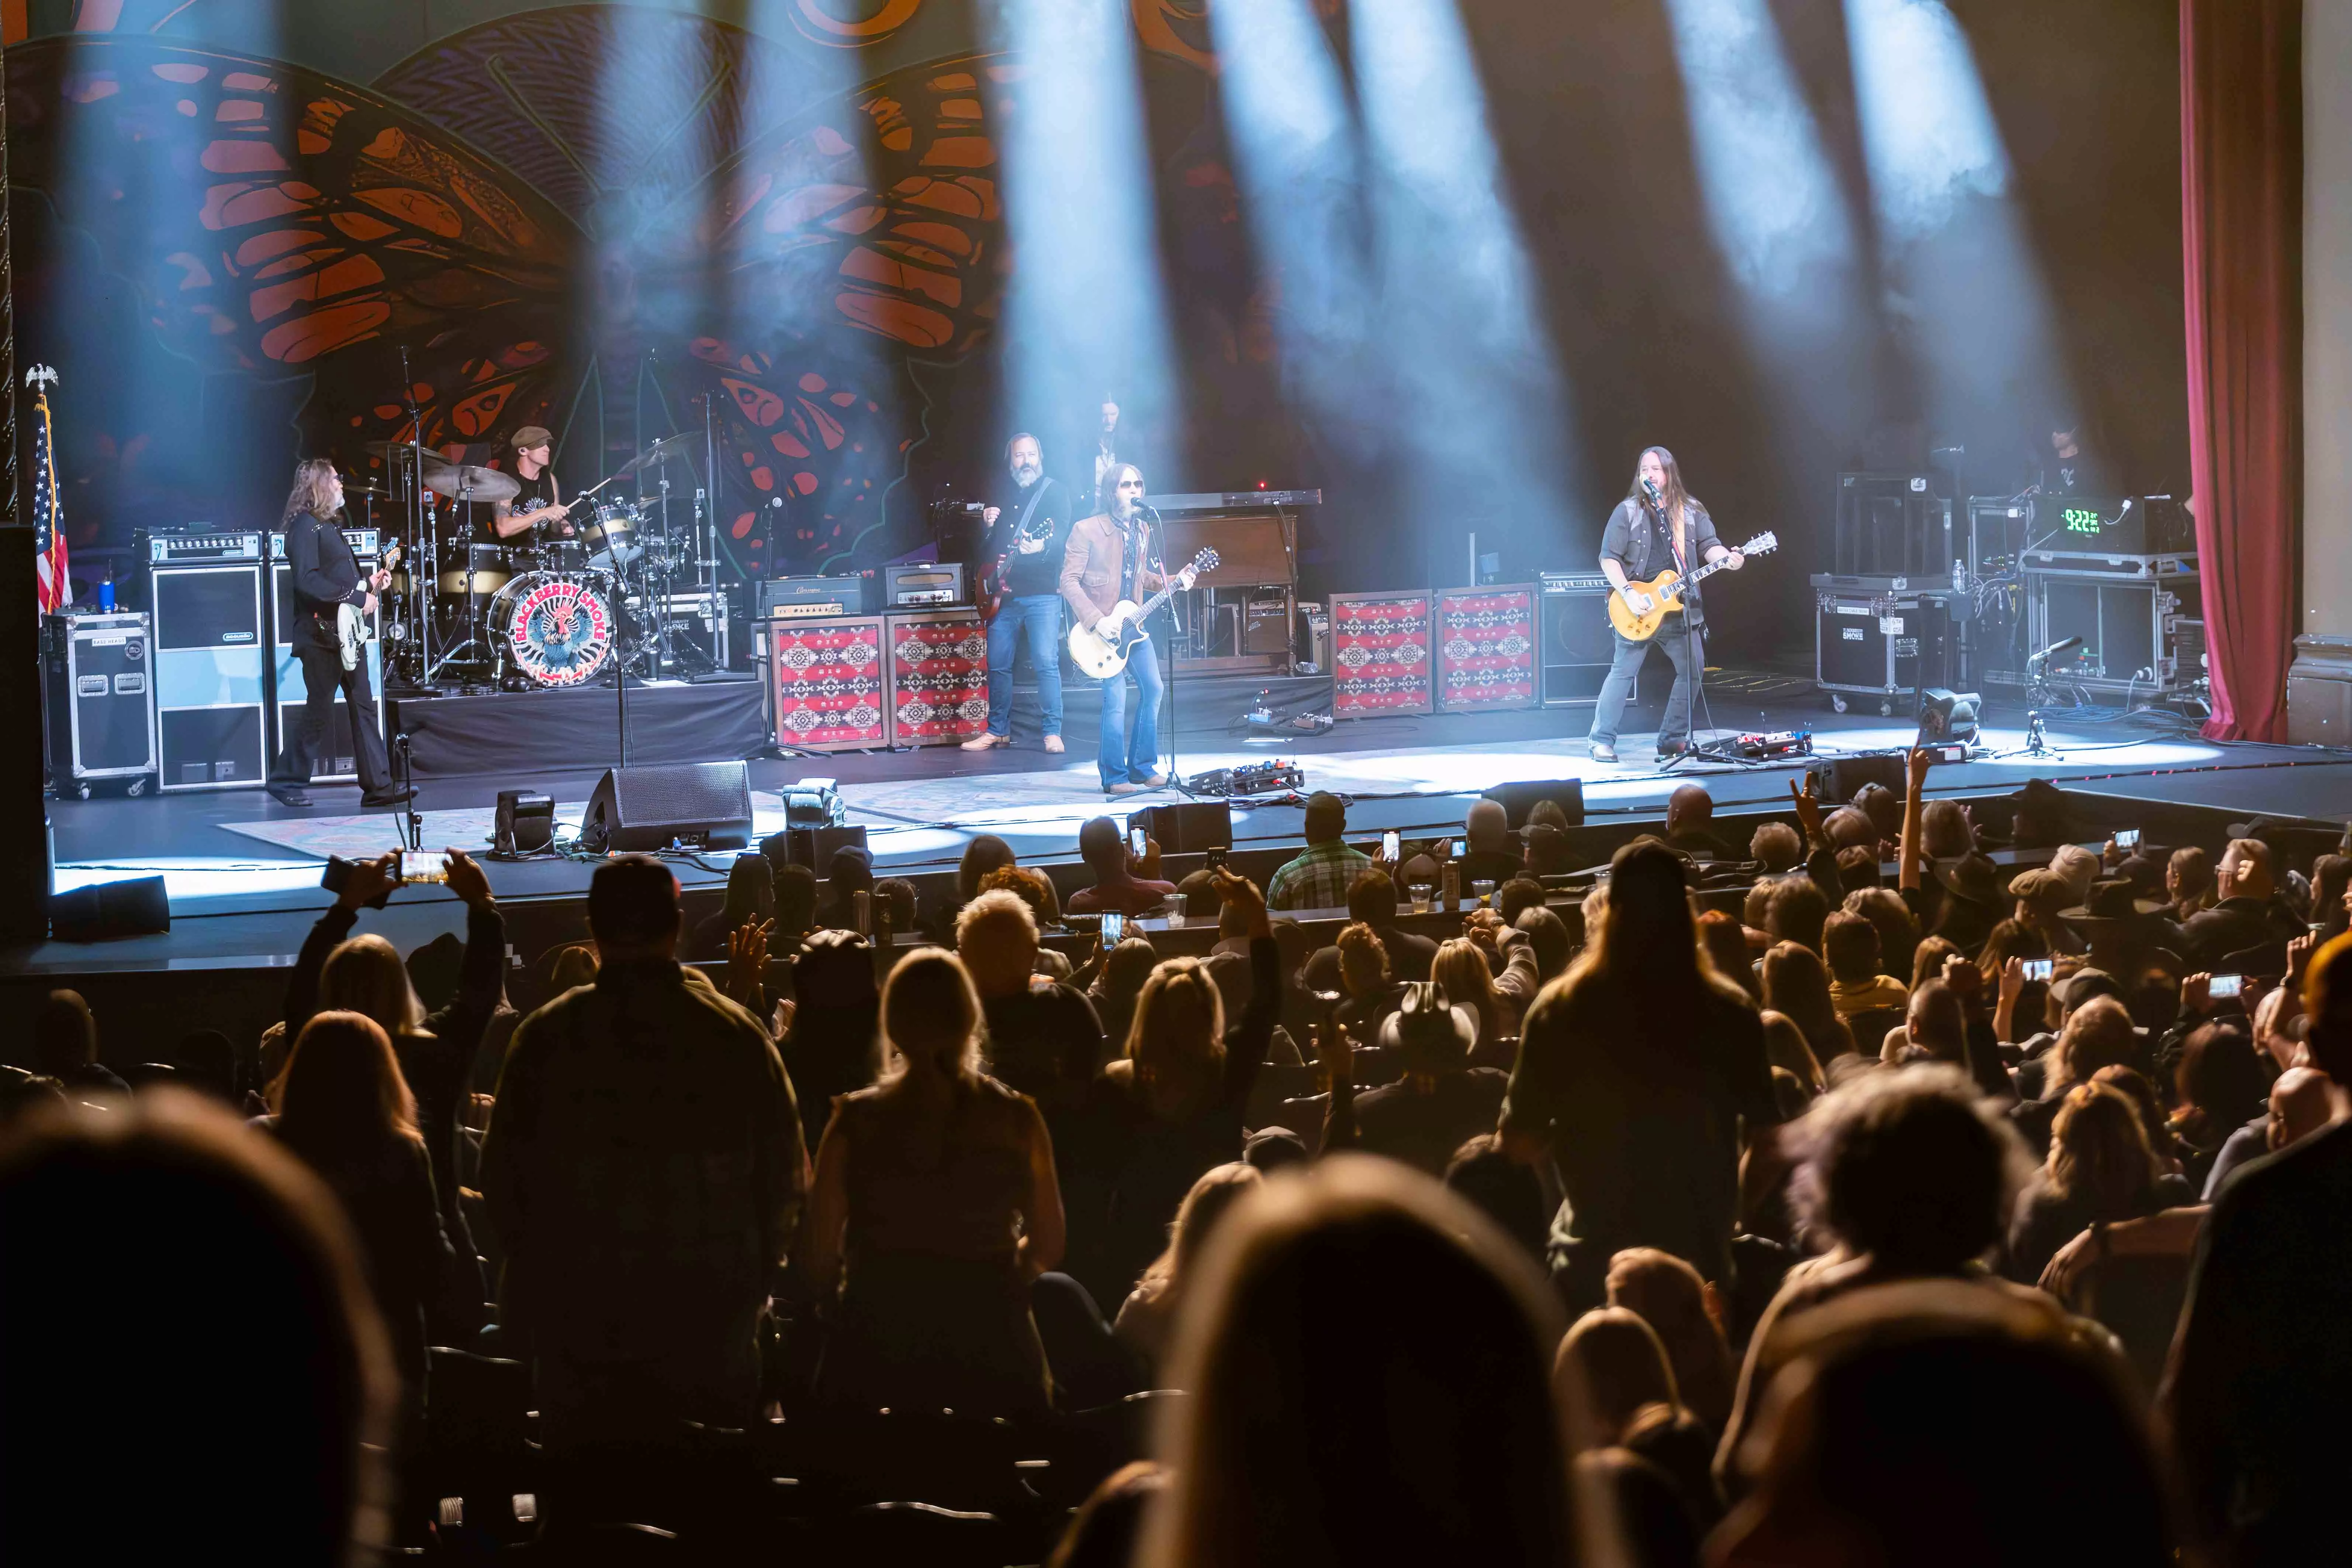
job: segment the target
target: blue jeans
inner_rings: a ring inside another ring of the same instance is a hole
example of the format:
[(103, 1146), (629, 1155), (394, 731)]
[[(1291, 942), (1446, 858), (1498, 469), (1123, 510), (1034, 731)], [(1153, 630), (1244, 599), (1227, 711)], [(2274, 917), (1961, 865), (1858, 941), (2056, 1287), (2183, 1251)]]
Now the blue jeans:
[(1593, 743), (1614, 747), (1627, 702), (1633, 694), (1641, 669), (1652, 647), (1664, 649), (1676, 674), (1656, 738), (1660, 749), (1689, 741), (1694, 672), (1703, 670), (1702, 635), (1685, 626), (1684, 614), (1669, 615), (1649, 642), (1630, 641), (1613, 632), (1615, 653), (1596, 705), (1590, 738)]
[[(1165, 689), (1153, 641), (1139, 640), (1130, 651), (1126, 672), (1101, 681), (1102, 697), (1098, 765), (1104, 788), (1121, 782), (1146, 783), (1157, 768), (1159, 712)], [(1128, 734), (1126, 720), (1127, 676), (1133, 676), (1139, 700), (1131, 741)]]
[(1056, 736), (1062, 729), (1063, 709), (1060, 663), (1061, 599), (1057, 594), (1006, 597), (988, 628), (989, 733), (1002, 737), (1010, 733), (1013, 664), (1024, 633), (1037, 683), (1043, 733)]

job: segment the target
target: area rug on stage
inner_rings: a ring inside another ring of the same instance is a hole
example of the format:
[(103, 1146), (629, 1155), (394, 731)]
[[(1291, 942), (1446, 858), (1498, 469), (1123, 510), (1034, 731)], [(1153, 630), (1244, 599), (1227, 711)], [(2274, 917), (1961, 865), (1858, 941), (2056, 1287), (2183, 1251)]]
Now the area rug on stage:
[[(400, 846), (400, 815), (392, 811), (361, 815), (290, 817), (220, 825), (228, 830), (322, 860), (332, 855), (350, 859), (373, 858)], [(495, 807), (424, 811), (421, 841), (427, 848), (454, 847), (469, 852), (490, 847), (495, 823)], [(752, 791), (755, 831), (771, 832), (782, 826), (784, 807), (781, 798), (768, 792)], [(576, 834), (585, 811), (585, 803), (559, 803), (555, 809), (558, 838), (566, 839)]]

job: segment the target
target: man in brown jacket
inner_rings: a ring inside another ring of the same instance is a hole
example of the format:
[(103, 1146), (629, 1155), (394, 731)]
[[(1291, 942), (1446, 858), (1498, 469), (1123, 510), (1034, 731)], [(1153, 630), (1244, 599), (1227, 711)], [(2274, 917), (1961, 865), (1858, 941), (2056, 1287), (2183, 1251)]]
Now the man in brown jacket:
[(668, 1428), (680, 1418), (740, 1426), (753, 1414), (760, 1383), (756, 1327), (808, 1185), (808, 1163), (793, 1089), (774, 1046), (753, 1016), (675, 961), (680, 920), (677, 882), (664, 865), (628, 856), (597, 868), (587, 911), (600, 962), (595, 981), (554, 998), (515, 1030), (481, 1154), (480, 1188), (505, 1256), (501, 1320), (530, 1348), (548, 1449), (571, 1452)]
[[(1106, 637), (1116, 637), (1119, 622), (1110, 613), (1121, 600), (1138, 604), (1167, 584), (1159, 528), (1145, 518), (1143, 477), (1132, 464), (1117, 464), (1106, 469), (1096, 514), (1080, 521), (1071, 530), (1059, 586), (1078, 624), (1094, 627)], [(1158, 721), (1164, 687), (1154, 643), (1147, 637), (1133, 644), (1125, 671), (1103, 680), (1097, 768), (1108, 795), (1123, 795), (1165, 785), (1168, 777), (1158, 763)], [(1138, 697), (1132, 738), (1127, 731), (1126, 688), (1129, 675), (1134, 678)], [(1175, 578), (1181, 587), (1190, 588), (1193, 575), (1189, 568)]]

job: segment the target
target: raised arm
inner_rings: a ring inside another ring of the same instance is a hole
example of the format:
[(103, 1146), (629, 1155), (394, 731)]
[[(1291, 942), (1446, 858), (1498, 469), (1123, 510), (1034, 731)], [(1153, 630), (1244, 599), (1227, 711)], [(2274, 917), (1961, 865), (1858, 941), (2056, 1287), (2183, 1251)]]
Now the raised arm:
[(1922, 866), (1920, 856), (1925, 783), (1933, 757), (1924, 750), (1914, 749), (1906, 755), (1905, 806), (1898, 850), (1898, 886), (1899, 889), (1915, 890), (1920, 889)]

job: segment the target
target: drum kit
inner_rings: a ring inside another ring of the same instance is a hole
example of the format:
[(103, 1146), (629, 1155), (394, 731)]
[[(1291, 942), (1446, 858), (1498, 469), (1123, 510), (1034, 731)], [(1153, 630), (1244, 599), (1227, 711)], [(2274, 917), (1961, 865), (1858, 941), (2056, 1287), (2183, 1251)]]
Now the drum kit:
[[(614, 481), (686, 456), (704, 437), (699, 431), (657, 440), (612, 476), (569, 502), (565, 523), (540, 523), (528, 534), (484, 543), (468, 525), (472, 508), (512, 501), (521, 488), (512, 473), (448, 460), (408, 443), (371, 447), (394, 468), (396, 488), (418, 499), (420, 548), (394, 573), (387, 597), (383, 637), (394, 670), (415, 685), (433, 687), (455, 680), (466, 690), (559, 688), (615, 679), (629, 667), (642, 675), (717, 662), (681, 628), (672, 628), (667, 608), (682, 577), (691, 585), (716, 575), (716, 541), (705, 541), (702, 494), (697, 490), (695, 527), (674, 534), (667, 522), (669, 480), (663, 476), (653, 498), (596, 497)], [(353, 492), (371, 503), (392, 495), (372, 485)], [(456, 503), (445, 520), (441, 501)]]

